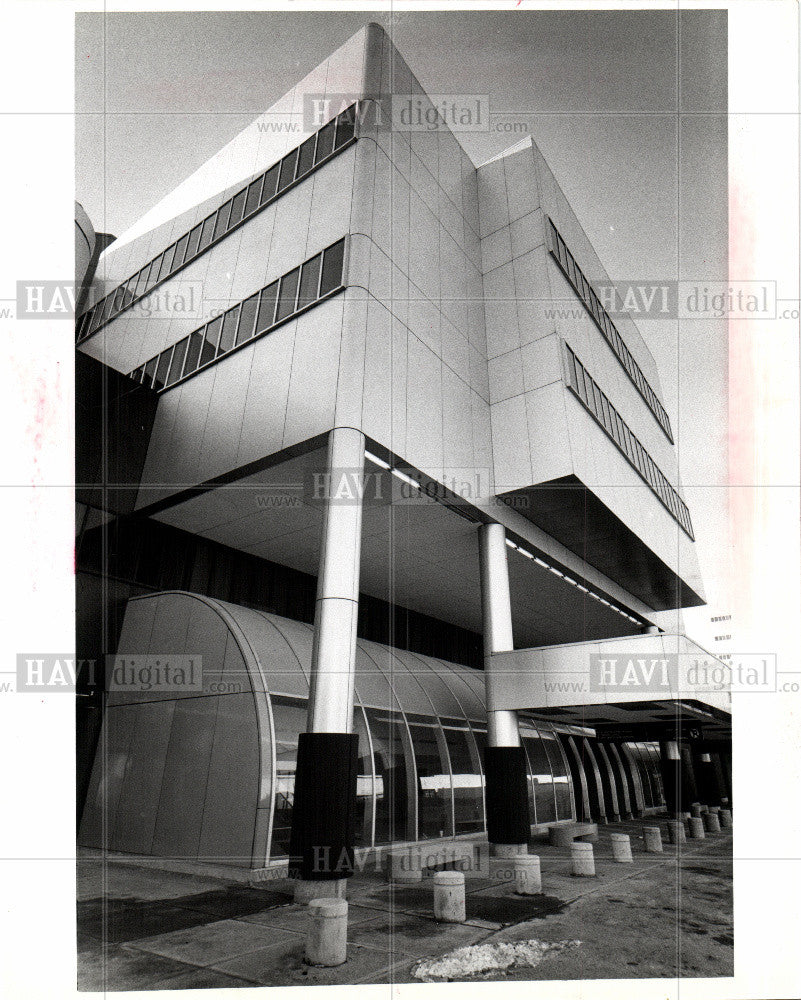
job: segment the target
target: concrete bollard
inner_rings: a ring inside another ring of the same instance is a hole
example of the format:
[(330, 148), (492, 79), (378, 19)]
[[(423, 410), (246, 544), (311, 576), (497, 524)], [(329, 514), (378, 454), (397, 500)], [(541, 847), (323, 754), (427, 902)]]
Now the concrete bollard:
[(648, 853), (662, 853), (663, 849), (660, 829), (656, 826), (645, 826), (643, 830), (645, 851)]
[(444, 871), (434, 874), (434, 916), (437, 921), (452, 923), (463, 923), (466, 919), (465, 886), (464, 873), (453, 871)]
[(620, 833), (611, 833), (612, 854), (614, 862), (623, 863), (632, 863), (632, 855), (629, 835)]
[(347, 922), (348, 904), (346, 900), (335, 898), (323, 898), (310, 901), (308, 911), (310, 919), (305, 946), (305, 959), (307, 963), (315, 966), (332, 967), (342, 965), (347, 960)]
[(703, 818), (705, 831), (709, 833), (719, 833), (721, 830), (719, 819), (717, 814), (710, 811), (711, 812), (705, 813)]
[(388, 877), (391, 882), (404, 883), (414, 883), (421, 882), (423, 877), (420, 857), (419, 853), (410, 849), (394, 850), (389, 853)]
[(709, 808), (709, 812), (711, 813), (715, 813), (719, 815), (721, 808), (720, 806), (710, 806)]
[(515, 886), (515, 892), (519, 895), (534, 895), (540, 893), (542, 888), (540, 859), (538, 855), (519, 855), (514, 858)]
[(588, 877), (595, 876), (595, 871), (593, 845), (591, 843), (575, 842), (575, 840), (571, 846), (572, 876), (584, 876)]
[(667, 825), (668, 827), (668, 838), (670, 843), (676, 845), (686, 843), (686, 830), (683, 820), (669, 820)]
[(692, 817), (689, 821), (689, 836), (693, 839), (705, 839), (704, 824), (704, 820), (700, 817)]
[(701, 810), (701, 814), (702, 816), (706, 814), (709, 810), (709, 806), (705, 804), (701, 804), (700, 808)]
[(691, 810), (690, 814), (691, 818), (700, 818), (702, 814), (702, 807), (700, 803), (691, 803)]
[(733, 824), (732, 821), (732, 814), (730, 810), (725, 808), (720, 810), (719, 819), (720, 825), (722, 829), (731, 829)]

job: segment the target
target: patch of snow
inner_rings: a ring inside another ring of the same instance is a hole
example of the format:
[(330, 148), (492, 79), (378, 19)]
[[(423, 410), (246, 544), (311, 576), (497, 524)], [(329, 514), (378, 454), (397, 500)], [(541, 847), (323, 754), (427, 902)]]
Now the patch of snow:
[(580, 945), (581, 941), (573, 940), (551, 943), (531, 939), (517, 942), (500, 942), (492, 944), (482, 944), (463, 947), (441, 956), (421, 961), (413, 970), (413, 976), (424, 982), (437, 982), (463, 979), (469, 976), (479, 975), (494, 971), (515, 968), (535, 968), (547, 955)]

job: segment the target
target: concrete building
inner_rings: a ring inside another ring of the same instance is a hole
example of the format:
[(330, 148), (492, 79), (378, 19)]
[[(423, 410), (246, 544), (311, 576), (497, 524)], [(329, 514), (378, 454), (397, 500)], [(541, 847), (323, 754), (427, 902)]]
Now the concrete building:
[[(433, 105), (383, 30), (369, 24), (104, 251), (77, 331), (79, 383), (102, 385), (102, 406), (86, 407), (79, 430), (87, 456), (79, 476), (78, 645), (80, 656), (150, 657), (151, 667), (178, 655), (202, 660), (202, 684), (195, 689), (113, 686), (101, 696), (85, 684), (85, 732), (100, 732), (80, 821), (80, 843), (141, 854), (209, 859), (260, 868), (294, 861), (303, 880), (340, 882), (361, 847), (486, 835), (499, 853), (515, 852), (534, 829), (579, 818), (602, 820), (731, 799), (729, 695), (696, 684), (691, 664), (707, 654), (685, 636), (659, 633), (653, 613), (703, 604), (691, 518), (678, 480), (673, 431), (652, 356), (628, 315), (608, 313), (597, 291), (610, 280), (536, 145), (529, 139), (476, 168), (444, 120), (434, 129), (404, 130), (397, 110), (407, 102), (431, 120)], [(283, 120), (303, 121), (303, 133), (273, 127)], [(92, 739), (78, 735), (88, 761)]]

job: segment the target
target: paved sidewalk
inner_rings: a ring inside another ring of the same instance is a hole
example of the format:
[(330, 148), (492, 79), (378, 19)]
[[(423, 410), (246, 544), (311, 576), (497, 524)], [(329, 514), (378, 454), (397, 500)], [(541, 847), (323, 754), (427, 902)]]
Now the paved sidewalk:
[[(536, 839), (529, 849), (542, 857), (543, 895), (516, 897), (504, 863), (493, 862), (493, 877), (467, 879), (467, 923), (457, 926), (433, 921), (431, 881), (410, 887), (388, 885), (381, 873), (363, 873), (349, 880), (349, 943), (347, 964), (335, 969), (310, 968), (303, 963), (307, 908), (292, 903), (291, 883), (284, 879), (257, 889), (246, 886), (244, 874), (215, 869), (166, 872), (144, 859), (102, 858), (96, 853), (78, 860), (78, 985), (81, 990), (100, 991), (280, 985), (416, 982), (412, 970), (422, 958), (438, 956), (465, 945), (530, 940), (554, 943), (579, 940), (581, 944), (545, 956), (539, 966), (481, 975), (483, 979), (520, 980), (732, 976), (733, 960), (731, 835), (719, 834), (683, 845), (680, 855), (666, 842), (664, 856), (644, 854), (640, 821), (602, 826), (595, 850), (597, 878), (583, 879), (571, 877), (569, 852)], [(628, 832), (632, 839), (633, 864), (612, 862), (609, 835), (613, 832)]]

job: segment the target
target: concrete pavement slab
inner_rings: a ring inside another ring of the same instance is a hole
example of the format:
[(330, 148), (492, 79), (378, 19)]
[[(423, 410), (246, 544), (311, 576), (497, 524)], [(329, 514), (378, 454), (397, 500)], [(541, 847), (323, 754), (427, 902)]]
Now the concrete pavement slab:
[(79, 957), (77, 982), (79, 990), (88, 991), (152, 989), (156, 983), (177, 975), (193, 971), (195, 967), (169, 958), (113, 944), (104, 950), (100, 947)]
[(287, 930), (250, 923), (243, 921), (226, 919), (190, 928), (157, 935), (137, 942), (137, 947), (143, 950), (201, 966), (211, 965), (224, 959), (260, 949), (277, 941), (290, 943), (299, 940), (302, 936)]

